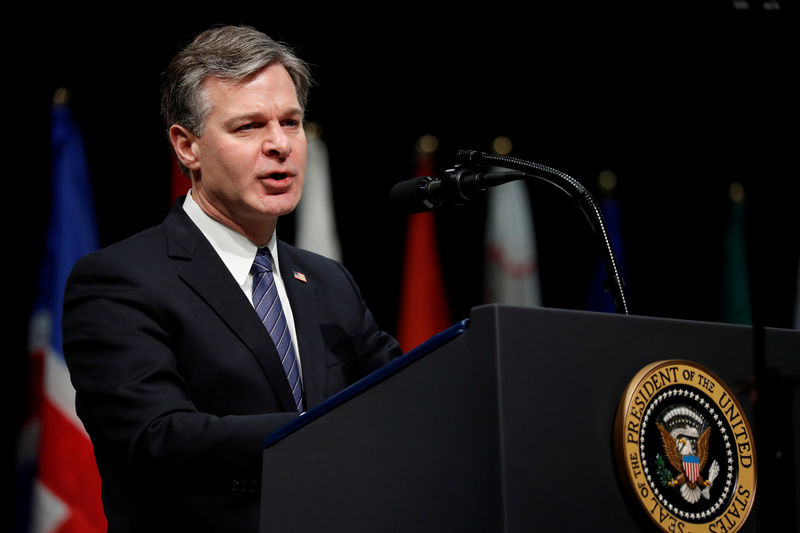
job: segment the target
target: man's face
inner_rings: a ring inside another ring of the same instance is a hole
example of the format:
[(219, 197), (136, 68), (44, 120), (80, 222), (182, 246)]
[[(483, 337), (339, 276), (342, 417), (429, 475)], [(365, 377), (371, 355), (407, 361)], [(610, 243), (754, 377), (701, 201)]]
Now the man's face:
[(291, 78), (283, 66), (276, 64), (265, 68), (254, 79), (242, 84), (234, 84), (209, 77), (203, 84), (212, 105), (202, 135), (193, 139), (192, 146), (197, 161), (189, 167), (193, 172), (193, 196), (210, 215), (235, 229), (264, 227), (265, 222), (273, 226), (278, 217), (294, 210), (301, 198), (306, 160), (306, 139), (302, 123), (303, 114)]

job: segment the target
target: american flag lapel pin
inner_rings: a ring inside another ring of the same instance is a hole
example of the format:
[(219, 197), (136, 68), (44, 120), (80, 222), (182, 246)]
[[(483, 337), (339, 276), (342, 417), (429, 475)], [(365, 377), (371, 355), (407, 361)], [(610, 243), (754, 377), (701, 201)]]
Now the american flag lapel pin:
[(295, 279), (304, 283), (307, 283), (307, 279), (305, 275), (301, 272), (295, 271), (293, 273)]

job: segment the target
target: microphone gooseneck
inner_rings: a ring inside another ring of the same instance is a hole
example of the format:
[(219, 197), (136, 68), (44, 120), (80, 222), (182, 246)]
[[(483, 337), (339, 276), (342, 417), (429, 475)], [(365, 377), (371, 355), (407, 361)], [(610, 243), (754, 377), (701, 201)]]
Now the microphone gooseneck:
[[(505, 155), (490, 154), (469, 150), (457, 151), (455, 168), (446, 171), (442, 178), (424, 177), (397, 183), (391, 191), (392, 205), (411, 213), (433, 210), (445, 204), (460, 205), (476, 197), (490, 187), (520, 179), (533, 178), (547, 182), (572, 198), (589, 223), (602, 248), (607, 275), (606, 290), (610, 292), (618, 313), (629, 314), (628, 306), (623, 288), (624, 283), (620, 274), (602, 213), (597, 203), (587, 188), (566, 173), (539, 163), (531, 162)], [(496, 171), (497, 167), (512, 170), (508, 171)]]
[(619, 272), (611, 241), (608, 235), (603, 215), (596, 201), (589, 191), (579, 182), (562, 171), (537, 163), (523, 160), (505, 155), (489, 154), (474, 151), (462, 150), (457, 153), (456, 160), (457, 166), (462, 165), (476, 164), (482, 166), (497, 166), (519, 170), (523, 172), (537, 172), (528, 176), (543, 180), (555, 186), (577, 201), (578, 206), (585, 215), (598, 239), (604, 254), (604, 262), (608, 278), (605, 289), (611, 293), (617, 312), (625, 314), (629, 314), (628, 306), (623, 288), (624, 283)]

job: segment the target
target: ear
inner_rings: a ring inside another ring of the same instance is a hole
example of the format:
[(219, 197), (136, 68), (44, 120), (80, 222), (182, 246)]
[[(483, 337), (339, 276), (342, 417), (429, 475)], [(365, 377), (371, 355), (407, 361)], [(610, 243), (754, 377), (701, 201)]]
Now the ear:
[(183, 126), (174, 123), (169, 130), (169, 137), (177, 157), (184, 166), (190, 170), (194, 170), (199, 169), (198, 147), (196, 143), (196, 136)]

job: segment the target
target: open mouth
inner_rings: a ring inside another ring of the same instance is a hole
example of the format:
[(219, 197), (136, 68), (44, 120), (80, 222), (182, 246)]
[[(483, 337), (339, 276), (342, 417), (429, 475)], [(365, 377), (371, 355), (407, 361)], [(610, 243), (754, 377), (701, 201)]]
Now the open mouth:
[(273, 173), (268, 176), (270, 178), (268, 179), (278, 180), (282, 180), (286, 178), (287, 177), (287, 173)]

